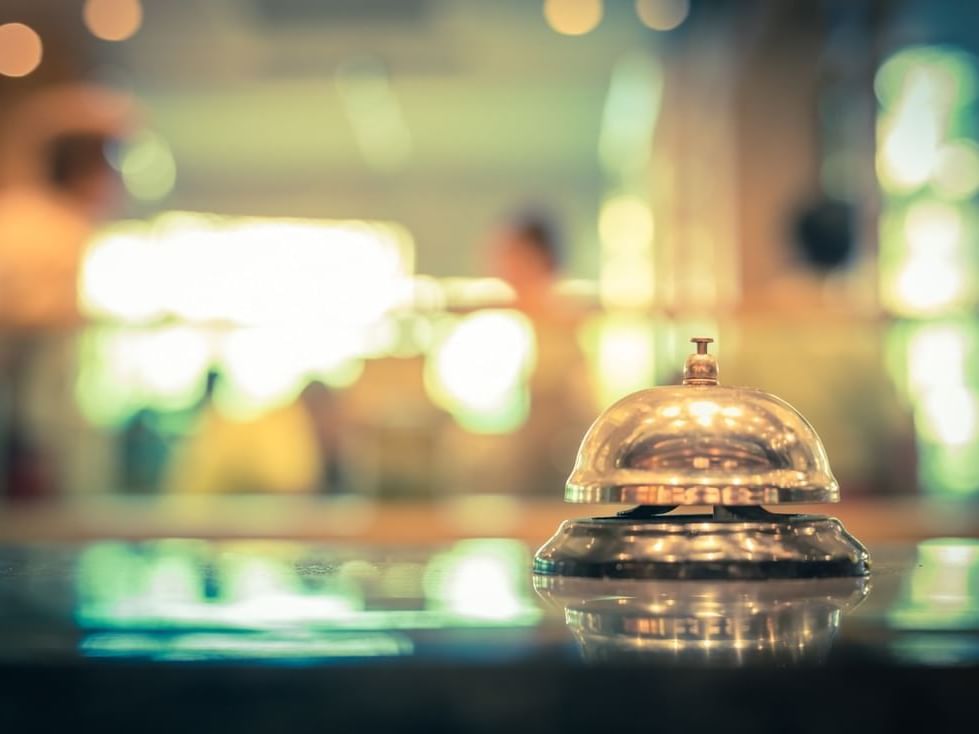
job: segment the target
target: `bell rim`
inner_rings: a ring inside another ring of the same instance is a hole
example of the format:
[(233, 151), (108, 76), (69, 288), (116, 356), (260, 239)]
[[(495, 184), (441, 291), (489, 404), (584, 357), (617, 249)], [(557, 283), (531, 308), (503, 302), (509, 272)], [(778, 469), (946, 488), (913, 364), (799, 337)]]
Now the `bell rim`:
[(565, 502), (578, 504), (618, 504), (675, 506), (717, 505), (739, 506), (750, 505), (770, 505), (794, 503), (838, 503), (840, 499), (839, 484), (833, 479), (830, 484), (789, 487), (784, 486), (731, 484), (697, 485), (645, 484), (610, 485), (569, 481), (565, 489)]
[(614, 517), (580, 518), (563, 522), (555, 534), (534, 554), (533, 573), (542, 575), (626, 579), (714, 580), (747, 580), (855, 577), (870, 575), (871, 559), (867, 549), (849, 533), (837, 518), (818, 515), (773, 515), (757, 520), (721, 520), (701, 515), (666, 515), (654, 520), (639, 521)]

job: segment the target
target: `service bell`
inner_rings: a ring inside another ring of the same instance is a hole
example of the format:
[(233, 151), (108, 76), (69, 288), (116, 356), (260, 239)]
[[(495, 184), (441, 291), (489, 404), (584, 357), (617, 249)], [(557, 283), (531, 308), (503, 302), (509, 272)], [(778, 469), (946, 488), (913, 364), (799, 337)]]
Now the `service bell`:
[[(839, 488), (820, 439), (805, 418), (783, 400), (760, 390), (719, 385), (717, 361), (707, 352), (711, 338), (693, 338), (698, 350), (686, 360), (682, 385), (650, 388), (630, 395), (605, 410), (586, 433), (566, 486), (565, 501), (577, 503), (619, 503), (637, 506), (618, 515), (566, 521), (534, 557), (536, 574), (593, 577), (682, 579), (748, 579), (862, 576), (869, 574), (870, 558), (866, 549), (833, 517), (767, 512), (762, 505), (839, 502)], [(711, 514), (669, 514), (679, 506), (713, 506)]]

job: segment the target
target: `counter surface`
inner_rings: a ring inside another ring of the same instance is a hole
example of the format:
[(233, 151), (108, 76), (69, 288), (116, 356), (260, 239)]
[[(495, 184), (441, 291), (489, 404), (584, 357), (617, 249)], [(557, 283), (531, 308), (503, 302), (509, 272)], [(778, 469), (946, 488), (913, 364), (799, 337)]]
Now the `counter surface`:
[(10, 723), (94, 719), (109, 714), (138, 718), (148, 730), (174, 728), (186, 716), (250, 730), (302, 726), (389, 730), (407, 723), (431, 730), (495, 730), (518, 723), (545, 731), (632, 722), (648, 711), (675, 725), (757, 723), (759, 716), (808, 725), (845, 716), (863, 731), (905, 724), (923, 708), (931, 710), (924, 722), (951, 721), (969, 708), (979, 660), (979, 541), (948, 539), (874, 549), (875, 568), (870, 580), (734, 582), (624, 582), (533, 579), (529, 572), (531, 550), (514, 539), (472, 539), (419, 550), (273, 541), (171, 539), (134, 542), (106, 540), (81, 544), (8, 545), (0, 549), (0, 705)]

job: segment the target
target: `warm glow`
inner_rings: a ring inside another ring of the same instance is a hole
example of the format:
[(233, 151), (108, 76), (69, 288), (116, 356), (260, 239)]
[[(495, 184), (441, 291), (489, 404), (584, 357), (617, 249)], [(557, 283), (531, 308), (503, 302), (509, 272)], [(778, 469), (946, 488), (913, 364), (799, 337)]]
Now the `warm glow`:
[(80, 290), (82, 308), (86, 314), (134, 324), (169, 316), (192, 322), (219, 322), (245, 325), (315, 323), (321, 332), (328, 325), (367, 326), (410, 298), (413, 242), (401, 228), (377, 223), (222, 217), (196, 213), (172, 212), (156, 218), (151, 224), (131, 223), (110, 228), (94, 239), (83, 261)]
[(20, 77), (28, 75), (37, 68), (41, 61), (43, 52), (42, 42), (38, 34), (30, 27), (21, 23), (9, 23), (0, 26), (0, 74), (11, 77)]
[(689, 0), (636, 0), (636, 12), (641, 21), (649, 28), (660, 31), (667, 31), (678, 27), (686, 18), (689, 12)]
[(648, 204), (637, 196), (618, 196), (609, 199), (602, 205), (599, 215), (599, 231), (603, 246), (610, 251), (647, 251), (650, 247), (654, 232), (654, 223), (653, 216)]
[(86, 0), (83, 10), (83, 17), (85, 24), (93, 35), (100, 39), (108, 41), (123, 41), (133, 36), (141, 26), (142, 20), (142, 9), (140, 0)]
[(591, 327), (595, 329), (597, 340), (595, 347), (597, 394), (599, 405), (603, 407), (630, 393), (649, 387), (654, 382), (655, 348), (652, 330), (647, 320), (611, 316), (594, 320)]
[(565, 35), (576, 36), (585, 34), (592, 30), (600, 23), (603, 13), (602, 0), (545, 0), (544, 7), (544, 16), (551, 28), (557, 32)]
[(485, 310), (468, 316), (458, 322), (431, 353), (425, 367), (425, 386), (433, 402), (451, 412), (464, 427), (477, 432), (495, 433), (511, 431), (525, 420), (528, 408), (526, 382), (535, 364), (536, 344), (533, 328), (528, 319), (517, 311)]

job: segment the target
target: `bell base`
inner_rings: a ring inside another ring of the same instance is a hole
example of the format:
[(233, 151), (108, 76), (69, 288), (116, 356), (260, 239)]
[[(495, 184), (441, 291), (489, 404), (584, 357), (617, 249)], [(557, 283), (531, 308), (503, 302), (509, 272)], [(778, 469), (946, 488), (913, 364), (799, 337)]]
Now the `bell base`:
[(616, 517), (586, 518), (564, 521), (554, 536), (535, 554), (533, 569), (535, 574), (594, 578), (692, 580), (746, 580), (830, 578), (867, 576), (870, 569), (870, 554), (835, 518), (811, 515), (771, 514), (758, 507), (749, 512), (720, 508), (711, 515), (665, 515), (626, 513)]

